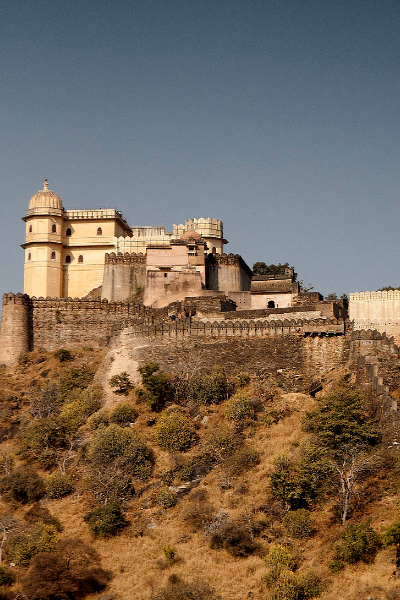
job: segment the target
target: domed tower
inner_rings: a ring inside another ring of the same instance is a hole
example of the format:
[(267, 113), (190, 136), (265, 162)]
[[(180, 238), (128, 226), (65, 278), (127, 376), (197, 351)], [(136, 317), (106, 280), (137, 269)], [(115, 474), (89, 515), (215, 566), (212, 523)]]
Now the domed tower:
[(44, 183), (44, 188), (31, 197), (26, 217), (22, 218), (26, 223), (26, 235), (25, 242), (22, 246), (25, 251), (24, 282), (24, 293), (30, 296), (42, 297), (61, 297), (62, 293), (62, 238), (63, 210), (61, 198), (48, 188), (47, 178)]

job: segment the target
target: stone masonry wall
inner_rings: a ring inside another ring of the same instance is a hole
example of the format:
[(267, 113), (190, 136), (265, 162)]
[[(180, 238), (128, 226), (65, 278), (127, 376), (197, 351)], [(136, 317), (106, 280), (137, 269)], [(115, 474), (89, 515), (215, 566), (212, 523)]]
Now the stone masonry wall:
[(124, 301), (134, 297), (138, 289), (144, 287), (146, 283), (146, 258), (144, 254), (126, 253), (117, 253), (105, 254), (105, 259), (102, 292), (102, 299), (106, 299), (110, 302)]

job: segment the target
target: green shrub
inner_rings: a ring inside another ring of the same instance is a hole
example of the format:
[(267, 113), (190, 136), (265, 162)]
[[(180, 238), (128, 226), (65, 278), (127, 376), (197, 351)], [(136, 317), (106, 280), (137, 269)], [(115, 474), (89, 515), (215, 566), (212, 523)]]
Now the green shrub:
[(24, 504), (35, 502), (45, 495), (45, 486), (43, 481), (36, 472), (29, 467), (19, 467), (10, 475), (5, 477), (0, 480), (0, 490), (3, 494), (3, 498), (7, 501), (15, 501)]
[(371, 526), (369, 522), (356, 524), (349, 525), (347, 529), (341, 536), (342, 543), (336, 546), (336, 551), (337, 559), (346, 562), (350, 564), (354, 564), (360, 561), (368, 563), (373, 561), (382, 544), (380, 536)]
[(162, 549), (166, 560), (169, 566), (171, 566), (176, 563), (179, 562), (180, 559), (176, 550), (176, 549), (167, 544)]
[(34, 556), (40, 552), (48, 553), (53, 552), (56, 548), (58, 540), (58, 531), (53, 525), (47, 524), (43, 524), (42, 526), (30, 534), (21, 534), (11, 539), (9, 544), (7, 547), (7, 551), (12, 561), (18, 565), (27, 566), (32, 558)]
[(81, 389), (73, 390), (68, 394), (66, 401), (59, 414), (58, 421), (66, 434), (74, 434), (86, 422), (87, 418), (99, 409), (101, 405), (102, 390), (97, 386), (91, 385), (81, 391)]
[(250, 382), (251, 380), (250, 374), (246, 372), (240, 372), (236, 377), (237, 386), (240, 388), (246, 387)]
[(188, 418), (179, 411), (175, 410), (162, 413), (158, 419), (154, 431), (154, 442), (162, 449), (170, 452), (179, 451), (185, 451), (189, 449), (192, 443), (193, 437), (193, 432), (191, 424)]
[(63, 497), (70, 494), (73, 490), (72, 482), (69, 476), (65, 474), (63, 474), (59, 471), (54, 471), (45, 481), (45, 485), (47, 494), (49, 498), (55, 499)]
[(71, 352), (66, 349), (62, 348), (54, 352), (54, 357), (58, 359), (60, 363), (72, 360), (73, 358)]
[(99, 500), (106, 503), (110, 500), (118, 501), (132, 495), (133, 489), (131, 481), (133, 476), (143, 481), (150, 476), (154, 461), (152, 453), (145, 443), (132, 428), (122, 428), (112, 423), (107, 427), (102, 427), (95, 431), (92, 440), (88, 443), (86, 456), (89, 470), (88, 486)]
[(113, 393), (119, 394), (128, 395), (129, 391), (132, 387), (132, 384), (130, 380), (129, 376), (127, 372), (122, 372), (113, 376), (109, 380), (110, 387), (117, 388)]
[(131, 403), (125, 402), (117, 405), (111, 412), (109, 419), (111, 423), (116, 423), (117, 425), (124, 426), (128, 425), (131, 423), (135, 422), (138, 416), (138, 412)]
[(159, 370), (159, 365), (156, 363), (149, 363), (138, 368), (138, 370), (142, 377), (142, 384), (145, 389), (146, 394), (141, 394), (140, 392), (136, 392), (139, 397), (143, 396), (143, 397), (152, 410), (159, 410), (163, 408), (168, 401), (172, 399), (173, 393), (170, 376)]
[(60, 391), (64, 400), (72, 390), (79, 389), (84, 389), (88, 387), (93, 381), (94, 377), (94, 371), (93, 371), (87, 367), (75, 367), (65, 372), (61, 380), (60, 385)]
[(297, 587), (298, 587), (297, 596), (297, 600), (306, 600), (317, 597), (322, 594), (323, 588), (323, 584), (320, 577), (316, 573), (312, 571), (307, 571), (298, 576)]
[(248, 396), (242, 392), (239, 392), (232, 396), (226, 405), (225, 410), (225, 416), (227, 419), (239, 424), (254, 418), (254, 408)]
[(109, 412), (105, 409), (99, 411), (93, 415), (92, 416), (89, 421), (90, 429), (95, 430), (101, 427), (105, 427), (109, 425), (110, 423)]
[(33, 458), (39, 461), (43, 455), (45, 465), (47, 463), (51, 465), (55, 455), (47, 457), (46, 454), (49, 451), (53, 452), (55, 448), (59, 448), (65, 446), (67, 442), (66, 440), (65, 433), (62, 429), (61, 425), (57, 418), (51, 417), (42, 418), (34, 421), (23, 428), (20, 437), (20, 444), (19, 453), (29, 458)]
[(335, 559), (336, 560), (331, 561), (328, 565), (329, 570), (334, 574), (337, 574), (343, 570), (345, 565), (344, 565), (343, 561)]
[(220, 367), (214, 367), (209, 374), (195, 374), (191, 379), (188, 385), (188, 400), (198, 402), (205, 405), (218, 404), (225, 400), (228, 394), (228, 385), (226, 376), (224, 370)]
[(299, 476), (296, 467), (291, 463), (286, 455), (279, 455), (274, 459), (275, 470), (270, 476), (271, 491), (273, 495), (283, 501), (288, 508), (292, 509), (297, 509), (307, 505), (307, 501), (306, 492), (304, 488), (302, 479)]
[(298, 581), (296, 575), (290, 570), (283, 569), (280, 573), (278, 578), (275, 582), (273, 586), (271, 596), (271, 600), (298, 600)]
[(9, 586), (13, 583), (15, 578), (14, 573), (10, 570), (4, 565), (0, 564), (0, 586)]
[(298, 509), (300, 510), (290, 511), (282, 518), (283, 524), (289, 535), (297, 539), (307, 538), (312, 536), (314, 532), (313, 524), (312, 524), (310, 511), (303, 509)]
[(127, 525), (127, 522), (122, 512), (120, 505), (114, 502), (107, 505), (98, 507), (89, 512), (84, 516), (84, 520), (88, 525), (92, 535), (100, 537), (110, 537), (115, 535)]
[(280, 544), (274, 544), (270, 549), (268, 554), (265, 559), (265, 563), (268, 570), (265, 579), (267, 586), (272, 587), (276, 582), (283, 571), (293, 571), (295, 567), (295, 563), (291, 554), (285, 547)]
[(168, 486), (164, 486), (160, 488), (160, 489), (157, 495), (157, 503), (164, 508), (170, 508), (176, 505), (177, 501), (177, 497), (175, 493), (171, 490), (170, 490)]
[(250, 555), (256, 549), (256, 545), (250, 532), (246, 527), (233, 523), (224, 523), (210, 537), (210, 547), (214, 549), (222, 548), (234, 556), (244, 557)]

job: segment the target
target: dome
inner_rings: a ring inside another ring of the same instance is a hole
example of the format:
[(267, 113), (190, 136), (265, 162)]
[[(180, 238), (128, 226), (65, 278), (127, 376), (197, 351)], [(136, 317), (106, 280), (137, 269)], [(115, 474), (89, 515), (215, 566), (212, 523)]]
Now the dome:
[(202, 238), (201, 234), (200, 234), (192, 229), (188, 230), (180, 236), (180, 239), (186, 241), (190, 240), (191, 239), (198, 241), (199, 240)]
[(44, 184), (43, 190), (39, 190), (36, 194), (32, 196), (30, 200), (28, 209), (41, 208), (49, 208), (62, 209), (62, 202), (61, 198), (52, 191), (48, 189), (48, 183), (46, 178)]

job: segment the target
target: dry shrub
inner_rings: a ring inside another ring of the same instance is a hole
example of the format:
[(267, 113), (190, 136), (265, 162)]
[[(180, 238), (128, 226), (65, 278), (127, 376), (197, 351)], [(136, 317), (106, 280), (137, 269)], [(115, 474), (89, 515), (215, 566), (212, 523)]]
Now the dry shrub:
[(157, 495), (157, 503), (164, 508), (170, 508), (176, 505), (177, 501), (177, 497), (174, 491), (170, 490), (168, 486), (164, 486), (160, 488), (160, 489)]
[(66, 539), (59, 543), (56, 553), (50, 554), (40, 553), (33, 558), (29, 569), (22, 581), (24, 594), (28, 596), (30, 600), (52, 600), (56, 598), (74, 600), (80, 599), (91, 593), (100, 591), (104, 589), (111, 577), (109, 573), (102, 569), (100, 563), (100, 557), (96, 551), (79, 539)]
[(201, 579), (198, 579), (190, 583), (181, 582), (177, 577), (172, 578), (171, 579), (166, 587), (159, 590), (151, 597), (151, 600), (219, 600), (220, 596), (216, 592), (207, 582)]
[(245, 526), (234, 523), (226, 523), (219, 528), (216, 532), (211, 535), (210, 540), (210, 547), (213, 549), (223, 549), (225, 550), (234, 556), (240, 557), (244, 557), (253, 553), (257, 546), (249, 529)]
[(189, 504), (183, 514), (183, 520), (191, 526), (196, 531), (205, 527), (205, 524), (211, 521), (214, 509), (212, 505), (207, 500), (207, 495), (205, 490), (197, 490), (189, 497)]
[(21, 504), (25, 504), (37, 501), (44, 496), (46, 492), (44, 482), (34, 470), (29, 467), (19, 467), (10, 475), (5, 477), (0, 480), (0, 490), (3, 495), (3, 499), (10, 502), (11, 501), (20, 502)]
[(46, 507), (42, 507), (39, 502), (35, 502), (31, 507), (24, 515), (24, 521), (31, 525), (38, 523), (40, 521), (45, 524), (51, 525), (59, 532), (61, 532), (63, 528), (59, 520), (54, 516), (50, 512)]
[(282, 521), (285, 528), (288, 534), (297, 539), (307, 538), (312, 536), (314, 533), (314, 529), (311, 518), (311, 512), (305, 509), (298, 509), (300, 510), (290, 511), (283, 517)]

